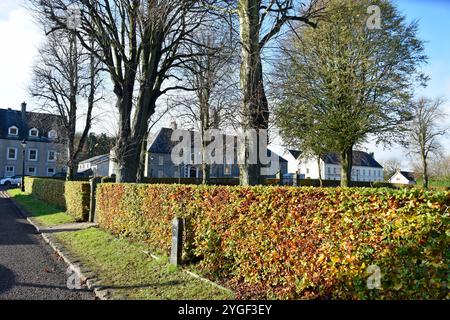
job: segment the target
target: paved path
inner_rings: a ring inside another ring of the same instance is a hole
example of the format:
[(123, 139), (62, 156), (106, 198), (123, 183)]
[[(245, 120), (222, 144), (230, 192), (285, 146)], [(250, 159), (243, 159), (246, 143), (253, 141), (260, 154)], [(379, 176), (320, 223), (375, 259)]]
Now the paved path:
[(94, 299), (94, 294), (87, 289), (75, 291), (68, 289), (66, 285), (67, 277), (65, 273), (67, 268), (64, 262), (59, 260), (42, 238), (20, 213), (4, 193), (0, 190), (0, 299), (52, 300), (79, 300)]

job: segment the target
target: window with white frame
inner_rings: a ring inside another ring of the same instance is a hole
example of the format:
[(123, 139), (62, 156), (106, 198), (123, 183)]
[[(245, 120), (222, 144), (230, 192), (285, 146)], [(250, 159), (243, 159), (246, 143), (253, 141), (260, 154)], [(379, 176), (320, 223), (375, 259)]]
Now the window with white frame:
[(8, 148), (7, 151), (7, 160), (17, 160), (17, 148)]
[(48, 138), (52, 139), (56, 139), (58, 136), (56, 131), (55, 130), (51, 130), (50, 132), (49, 130), (48, 137)]
[(158, 178), (163, 178), (164, 176), (163, 170), (159, 170), (158, 173)]
[[(48, 162), (55, 162), (56, 160), (56, 151), (52, 150), (51, 150), (49, 151), (48, 152), (48, 156), (47, 158)], [(82, 168), (84, 167), (82, 164)]]
[(47, 169), (47, 176), (53, 176), (55, 173), (55, 169), (56, 168), (50, 167), (48, 168)]
[(38, 161), (38, 150), (36, 149), (29, 149), (28, 154), (28, 160), (31, 161)]
[(11, 126), (8, 131), (8, 134), (12, 136), (17, 136), (18, 134), (18, 127), (14, 126)]
[(32, 176), (36, 176), (37, 171), (36, 168), (37, 167), (28, 167), (27, 170), (27, 175)]
[(5, 169), (5, 177), (11, 177), (15, 175), (15, 166), (6, 166)]
[(164, 156), (159, 156), (158, 161), (159, 165), (164, 165)]
[(32, 137), (38, 137), (39, 135), (39, 130), (35, 128), (33, 128), (29, 130), (29, 136)]

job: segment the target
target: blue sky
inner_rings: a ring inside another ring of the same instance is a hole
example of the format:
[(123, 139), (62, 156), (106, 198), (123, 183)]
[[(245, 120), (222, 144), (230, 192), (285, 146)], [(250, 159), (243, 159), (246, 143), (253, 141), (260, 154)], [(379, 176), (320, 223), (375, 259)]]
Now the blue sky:
[[(43, 39), (41, 32), (34, 24), (30, 14), (22, 7), (23, 0), (0, 0), (0, 38), (2, 42), (0, 53), (0, 108), (11, 108), (20, 109), (20, 102), (31, 100), (27, 92), (27, 86), (31, 77), (31, 69), (35, 56), (37, 47)], [(433, 98), (440, 96), (444, 97), (448, 100), (445, 107), (450, 117), (450, 0), (394, 0), (402, 13), (407, 16), (408, 20), (419, 20), (419, 37), (426, 42), (426, 53), (429, 57), (429, 63), (424, 66), (424, 70), (431, 78), (427, 88), (418, 88), (416, 93), (418, 97), (423, 95)], [(396, 158), (402, 161), (404, 169), (408, 169), (409, 161), (401, 147), (395, 146), (389, 150), (385, 150), (381, 147), (369, 143), (366, 147), (369, 151), (374, 151), (377, 160), (381, 161), (391, 158)], [(446, 147), (446, 151), (450, 155), (450, 138), (442, 142)], [(30, 103), (32, 109), (34, 104)], [(450, 122), (450, 118), (446, 122)]]
[[(417, 88), (416, 93), (416, 97), (425, 96), (432, 98), (444, 97), (447, 101), (444, 107), (449, 117), (446, 121), (447, 126), (450, 122), (450, 0), (397, 0), (395, 2), (402, 13), (407, 17), (408, 21), (418, 20), (419, 26), (419, 38), (425, 41), (425, 51), (429, 58), (428, 64), (423, 69), (431, 78), (426, 88)], [(366, 147), (370, 150), (375, 152), (377, 160), (383, 161), (391, 158), (395, 158), (401, 161), (404, 169), (411, 169), (410, 159), (406, 155), (404, 150), (400, 147), (395, 145), (390, 149), (385, 150), (384, 148), (373, 144), (368, 144)], [(441, 141), (445, 148), (445, 153), (450, 154), (450, 138), (446, 138)]]

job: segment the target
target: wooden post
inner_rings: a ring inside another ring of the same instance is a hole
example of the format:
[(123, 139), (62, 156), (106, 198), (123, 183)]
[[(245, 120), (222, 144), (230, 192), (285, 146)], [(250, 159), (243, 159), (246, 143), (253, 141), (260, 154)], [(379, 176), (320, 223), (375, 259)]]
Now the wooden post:
[(172, 224), (172, 243), (170, 259), (170, 263), (178, 266), (182, 264), (182, 259), (183, 237), (183, 219), (177, 217), (173, 219)]
[(97, 219), (96, 218), (95, 212), (96, 206), (96, 192), (97, 184), (101, 182), (101, 178), (97, 177), (92, 177), (94, 178), (90, 179), (90, 203), (89, 218), (89, 222), (96, 222)]

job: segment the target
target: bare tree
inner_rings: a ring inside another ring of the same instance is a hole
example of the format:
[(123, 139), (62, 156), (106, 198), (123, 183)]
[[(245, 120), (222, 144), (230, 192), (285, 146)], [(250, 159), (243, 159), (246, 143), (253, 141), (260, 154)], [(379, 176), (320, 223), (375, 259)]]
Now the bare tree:
[(188, 52), (197, 54), (194, 59), (185, 65), (183, 76), (187, 86), (192, 88), (192, 94), (177, 97), (174, 102), (177, 106), (178, 116), (189, 125), (199, 129), (202, 149), (202, 174), (203, 184), (210, 184), (210, 164), (208, 160), (207, 147), (210, 141), (207, 132), (211, 129), (224, 129), (235, 117), (236, 93), (239, 89), (237, 75), (232, 68), (237, 62), (236, 49), (237, 43), (225, 24), (220, 21), (198, 30), (195, 36), (195, 42), (189, 47)]
[[(39, 50), (39, 57), (34, 67), (33, 72), (34, 77), (29, 89), (32, 96), (42, 103), (44, 109), (60, 116), (64, 130), (63, 134), (67, 147), (67, 179), (72, 180), (77, 168), (77, 161), (87, 139), (93, 118), (92, 113), (94, 106), (99, 99), (97, 93), (102, 81), (100, 75), (100, 63), (93, 55), (88, 53), (80, 47), (77, 39), (71, 31), (60, 31), (48, 35), (45, 43)], [(80, 116), (85, 116), (82, 132), (80, 138), (76, 140), (76, 131)], [(87, 105), (86, 113), (82, 115), (81, 105), (85, 101)]]
[(394, 158), (390, 158), (383, 162), (384, 176), (384, 180), (386, 181), (390, 179), (396, 172), (396, 171), (401, 169), (401, 163), (398, 159)]
[(141, 143), (141, 150), (140, 154), (139, 165), (136, 181), (138, 183), (142, 183), (145, 176), (145, 171), (148, 153), (148, 143), (151, 131), (165, 116), (169, 114), (170, 111), (174, 106), (168, 103), (167, 102), (165, 108), (161, 108), (153, 114), (150, 118), (148, 128), (144, 138)]
[(448, 125), (443, 127), (442, 122), (448, 117), (442, 109), (444, 101), (441, 97), (434, 100), (426, 98), (419, 98), (412, 106), (413, 119), (410, 124), (408, 135), (407, 147), (410, 153), (417, 156), (420, 160), (422, 169), (423, 183), (423, 188), (428, 188), (429, 178), (428, 165), (429, 159), (431, 155), (439, 155), (442, 147), (439, 141), (439, 138), (447, 134), (449, 129)]
[[(183, 88), (173, 83), (179, 80), (178, 71), (192, 56), (184, 51), (185, 43), (191, 42), (191, 35), (202, 23), (206, 16), (206, 11), (200, 8), (198, 0), (107, 0), (103, 1), (85, 0), (30, 0), (40, 15), (53, 24), (49, 32), (60, 29), (67, 29), (67, 13), (71, 7), (76, 6), (79, 14), (79, 23), (76, 34), (81, 44), (96, 55), (105, 66), (110, 75), (119, 115), (119, 135), (115, 151), (118, 168), (117, 180), (123, 182), (131, 182), (136, 180), (141, 156), (142, 144), (148, 130), (149, 121), (155, 110), (158, 98), (170, 91)], [(85, 40), (93, 38), (99, 50), (92, 50), (91, 44)]]
[[(240, 86), (242, 98), (240, 110), (241, 126), (242, 130), (254, 129), (258, 131), (269, 127), (269, 105), (264, 85), (264, 79), (262, 59), (262, 52), (269, 42), (275, 38), (291, 23), (302, 23), (312, 26), (317, 25), (314, 21), (324, 9), (323, 0), (313, 0), (305, 2), (298, 0), (257, 0), (217, 1), (211, 0), (211, 7), (219, 14), (237, 15), (238, 19), (241, 50), (240, 77)], [(261, 165), (259, 149), (257, 152), (257, 164), (248, 163), (248, 157), (243, 157), (246, 162), (240, 165), (240, 179), (242, 185), (254, 185), (262, 183), (262, 178), (260, 174)], [(250, 153), (250, 141), (246, 140), (239, 152), (244, 156)]]

